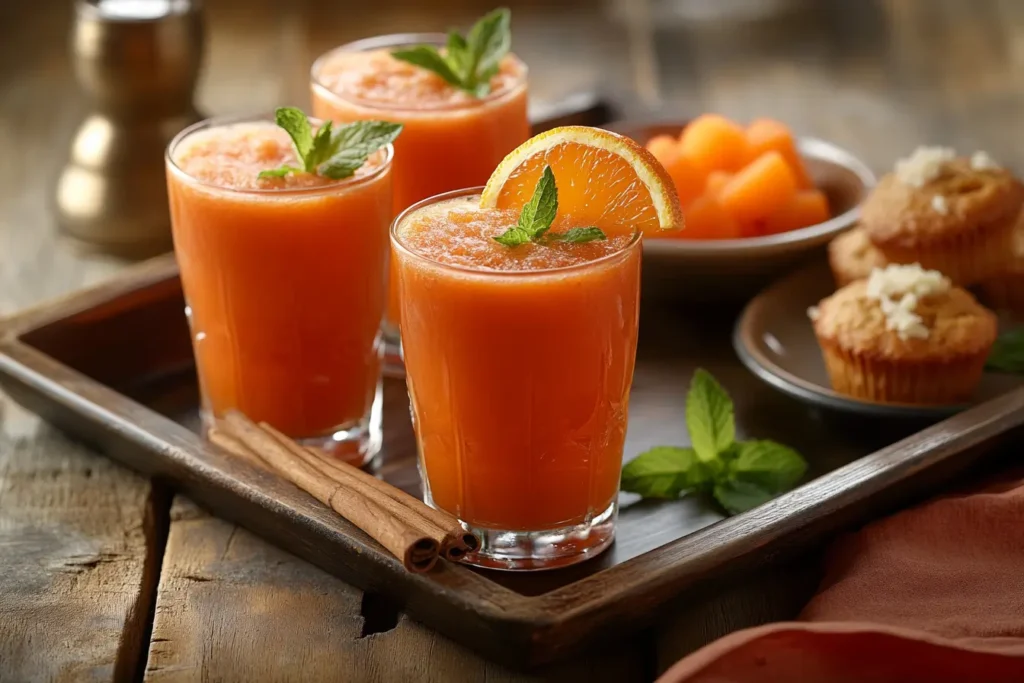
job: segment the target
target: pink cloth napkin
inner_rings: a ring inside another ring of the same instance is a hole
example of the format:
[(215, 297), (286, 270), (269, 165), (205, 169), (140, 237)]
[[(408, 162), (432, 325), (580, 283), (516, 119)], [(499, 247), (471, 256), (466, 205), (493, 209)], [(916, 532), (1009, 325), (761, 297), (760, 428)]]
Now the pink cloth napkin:
[(826, 575), (817, 595), (807, 605), (797, 621), (753, 628), (728, 635), (678, 662), (659, 679), (659, 683), (840, 683), (867, 681), (873, 683), (1024, 682), (1024, 478), (1018, 477), (969, 493), (946, 496), (872, 524), (836, 542), (826, 558)]

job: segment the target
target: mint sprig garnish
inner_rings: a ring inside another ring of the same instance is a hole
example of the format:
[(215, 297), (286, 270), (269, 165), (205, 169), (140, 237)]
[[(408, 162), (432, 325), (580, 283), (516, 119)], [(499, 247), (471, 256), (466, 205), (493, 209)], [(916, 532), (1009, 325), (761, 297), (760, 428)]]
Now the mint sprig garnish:
[(383, 121), (359, 121), (334, 127), (330, 121), (325, 122), (314, 135), (309, 119), (300, 109), (287, 107), (277, 109), (275, 113), (276, 124), (287, 132), (292, 140), (297, 155), (302, 164), (301, 168), (285, 165), (278, 168), (261, 171), (258, 177), (262, 179), (282, 177), (292, 173), (314, 173), (331, 179), (338, 180), (350, 177), (365, 163), (370, 155), (395, 140), (403, 128), (402, 124)]
[(509, 51), (511, 42), (510, 23), (510, 10), (502, 8), (493, 11), (481, 18), (472, 28), (466, 38), (454, 30), (449, 32), (445, 49), (443, 53), (433, 45), (419, 45), (392, 51), (392, 56), (433, 72), (450, 84), (478, 98), (484, 97), (490, 93), (490, 81), (498, 73), (501, 61)]
[(605, 235), (598, 227), (575, 227), (563, 233), (548, 233), (547, 238), (552, 241), (559, 241), (567, 243), (583, 243), (591, 241), (607, 239)]
[(658, 446), (647, 451), (625, 465), (622, 473), (621, 486), (623, 490), (640, 494), (646, 498), (675, 498), (685, 492), (711, 496), (728, 514), (737, 514), (753, 508), (793, 488), (806, 473), (807, 463), (794, 449), (768, 440), (735, 441), (735, 423), (733, 402), (718, 382), (703, 369), (697, 369), (687, 397), (687, 426), (693, 447)]
[(986, 368), (993, 371), (1012, 374), (1024, 374), (1024, 327), (1005, 332), (998, 337), (991, 350), (986, 364)]
[(532, 242), (557, 242), (580, 243), (607, 239), (603, 231), (596, 227), (573, 228), (563, 233), (553, 233), (549, 232), (558, 210), (557, 186), (551, 166), (545, 166), (531, 199), (522, 209), (516, 225), (493, 239), (503, 245), (513, 247)]
[(704, 461), (710, 461), (715, 459), (730, 447), (735, 440), (735, 426), (733, 405), (730, 397), (710, 373), (700, 369), (695, 372), (692, 379), (685, 410), (686, 420), (692, 444), (699, 458)]

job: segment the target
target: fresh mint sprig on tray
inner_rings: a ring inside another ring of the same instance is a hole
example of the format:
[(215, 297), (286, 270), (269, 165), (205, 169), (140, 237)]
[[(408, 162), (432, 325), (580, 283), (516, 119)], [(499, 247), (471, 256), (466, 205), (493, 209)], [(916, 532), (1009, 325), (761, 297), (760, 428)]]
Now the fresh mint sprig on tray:
[(1024, 374), (1024, 327), (1003, 332), (997, 339), (987, 360), (986, 369), (997, 372), (1016, 374)]
[(453, 30), (449, 32), (446, 46), (443, 52), (433, 45), (420, 45), (396, 50), (391, 53), (393, 57), (433, 72), (450, 84), (478, 98), (484, 97), (490, 93), (490, 80), (498, 73), (501, 61), (510, 50), (511, 41), (509, 9), (501, 8), (488, 13), (474, 25), (466, 37)]
[(728, 514), (737, 514), (753, 508), (793, 488), (806, 472), (807, 462), (793, 449), (769, 440), (735, 441), (734, 404), (721, 386), (706, 370), (698, 369), (694, 375), (687, 398), (686, 419), (692, 447), (659, 446), (644, 452), (623, 467), (621, 490), (637, 493), (646, 498), (676, 498), (683, 493), (693, 493), (711, 496)]
[(522, 209), (517, 224), (493, 239), (503, 245), (513, 247), (532, 242), (538, 243), (551, 242), (582, 243), (607, 239), (603, 231), (596, 227), (575, 227), (563, 233), (553, 233), (549, 232), (558, 210), (557, 188), (553, 172), (549, 166), (545, 166), (531, 199)]
[(275, 169), (261, 171), (258, 177), (262, 179), (282, 177), (292, 173), (314, 173), (331, 179), (338, 180), (350, 177), (365, 163), (370, 155), (395, 140), (403, 128), (402, 124), (380, 121), (359, 121), (334, 127), (330, 121), (325, 122), (314, 136), (308, 117), (300, 109), (287, 107), (277, 109), (275, 113), (275, 123), (289, 134), (302, 164), (301, 168), (285, 165)]

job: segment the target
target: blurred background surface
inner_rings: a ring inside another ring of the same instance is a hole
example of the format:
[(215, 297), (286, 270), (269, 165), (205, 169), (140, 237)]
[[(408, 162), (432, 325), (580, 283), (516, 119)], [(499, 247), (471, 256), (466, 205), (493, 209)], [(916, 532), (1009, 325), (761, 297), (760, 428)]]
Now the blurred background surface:
[[(852, 150), (878, 172), (889, 168), (895, 158), (921, 143), (948, 144), (969, 150), (987, 149), (1005, 163), (1019, 167), (1022, 157), (1018, 125), (1024, 103), (1024, 3), (1017, 0), (508, 0), (513, 13), (513, 49), (529, 64), (531, 96), (539, 103), (556, 101), (573, 92), (596, 91), (613, 100), (625, 116), (669, 118), (714, 111), (745, 121), (758, 115), (780, 118), (800, 134), (819, 136)], [(67, 44), (74, 14), (70, 0), (0, 1), (0, 278), (0, 315), (110, 274), (123, 265), (119, 259), (84, 253), (58, 236), (52, 206), (53, 184), (67, 158), (69, 140), (89, 108), (76, 83)], [(491, 0), (329, 0), (206, 0), (206, 54), (196, 102), (204, 113), (219, 115), (265, 110), (284, 104), (308, 106), (308, 68), (317, 55), (341, 43), (369, 35), (464, 27), (493, 6)]]

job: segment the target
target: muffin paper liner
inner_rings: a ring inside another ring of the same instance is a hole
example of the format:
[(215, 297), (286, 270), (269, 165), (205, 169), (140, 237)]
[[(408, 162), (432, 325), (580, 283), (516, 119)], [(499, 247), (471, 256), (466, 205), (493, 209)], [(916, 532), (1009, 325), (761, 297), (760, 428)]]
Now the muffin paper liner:
[(943, 361), (923, 360), (883, 360), (840, 348), (838, 344), (819, 340), (832, 386), (835, 391), (859, 399), (879, 402), (930, 405), (963, 403), (971, 398), (981, 378), (989, 351), (986, 347), (982, 352), (952, 358)]
[(991, 225), (938, 243), (931, 247), (910, 249), (889, 247), (877, 247), (889, 263), (908, 264), (918, 263), (925, 269), (937, 270), (951, 279), (953, 283), (962, 286), (971, 286), (991, 278), (996, 274), (1011, 270), (1015, 260), (1013, 249), (1017, 221), (1006, 221), (998, 225)]

